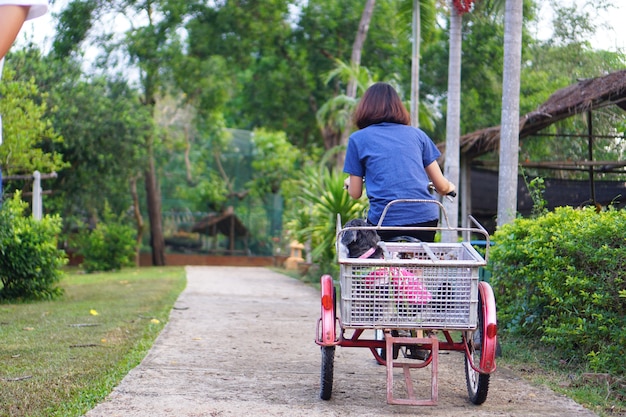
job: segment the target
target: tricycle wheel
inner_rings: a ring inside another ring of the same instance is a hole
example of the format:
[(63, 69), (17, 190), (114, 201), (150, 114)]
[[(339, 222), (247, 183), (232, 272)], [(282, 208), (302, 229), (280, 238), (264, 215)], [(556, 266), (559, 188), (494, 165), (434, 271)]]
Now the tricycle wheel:
[(332, 392), (333, 379), (334, 365), (334, 360), (335, 346), (322, 346), (321, 349), (322, 356), (321, 371), (321, 377), (320, 398), (323, 400), (330, 400)]
[(476, 330), (466, 332), (465, 339), (467, 346), (465, 365), (466, 383), (470, 401), (474, 404), (479, 405), (486, 401), (489, 385), (490, 374), (480, 373), (473, 368), (472, 364), (477, 365), (481, 363), (481, 359), (484, 351), (484, 324), (485, 322), (483, 310), (483, 297), (479, 291), (478, 306), (478, 321)]

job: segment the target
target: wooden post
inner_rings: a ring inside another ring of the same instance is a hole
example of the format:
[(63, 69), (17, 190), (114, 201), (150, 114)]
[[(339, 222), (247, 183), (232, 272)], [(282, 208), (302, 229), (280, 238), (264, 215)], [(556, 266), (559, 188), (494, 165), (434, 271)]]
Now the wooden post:
[(595, 184), (594, 179), (594, 167), (592, 163), (594, 159), (593, 154), (593, 146), (594, 142), (593, 133), (592, 116), (592, 112), (588, 110), (587, 114), (588, 124), (588, 156), (591, 163), (589, 166), (590, 193), (590, 198), (594, 207), (596, 204)]

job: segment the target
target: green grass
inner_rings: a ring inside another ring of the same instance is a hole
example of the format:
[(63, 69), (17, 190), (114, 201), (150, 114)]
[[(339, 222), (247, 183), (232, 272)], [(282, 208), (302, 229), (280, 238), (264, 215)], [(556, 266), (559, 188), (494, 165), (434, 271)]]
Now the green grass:
[(126, 374), (142, 360), (168, 319), (173, 304), (185, 285), (185, 273), (182, 267), (128, 269), (115, 273), (81, 274), (72, 271), (60, 282), (65, 291), (64, 296), (55, 301), (17, 304), (0, 304), (0, 416), (46, 416), (80, 416), (104, 399)]
[(551, 389), (570, 398), (601, 416), (626, 416), (626, 384), (623, 379), (609, 376), (604, 374), (596, 374), (585, 368), (582, 364), (569, 361), (559, 357), (553, 350), (542, 344), (516, 338), (509, 338), (501, 336), (500, 339), (502, 347), (503, 357), (498, 360), (499, 364), (513, 370), (518, 375), (534, 383), (547, 386)]

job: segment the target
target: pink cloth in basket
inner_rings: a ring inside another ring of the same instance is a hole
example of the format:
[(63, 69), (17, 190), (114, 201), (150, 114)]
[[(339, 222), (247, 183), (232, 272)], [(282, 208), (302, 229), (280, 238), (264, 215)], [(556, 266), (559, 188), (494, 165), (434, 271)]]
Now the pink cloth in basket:
[[(382, 286), (390, 284), (400, 300), (405, 301), (411, 304), (418, 304), (422, 305), (427, 303), (432, 299), (432, 295), (424, 286), (420, 277), (405, 269), (397, 267), (383, 267), (375, 270), (366, 276), (366, 284), (372, 286)], [(391, 277), (391, 284), (389, 281)]]

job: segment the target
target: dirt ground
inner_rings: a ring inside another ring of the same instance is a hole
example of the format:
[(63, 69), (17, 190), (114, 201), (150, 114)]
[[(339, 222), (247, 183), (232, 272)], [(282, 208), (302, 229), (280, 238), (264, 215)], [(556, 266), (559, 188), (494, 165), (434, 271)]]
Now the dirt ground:
[[(386, 401), (386, 368), (377, 364), (368, 349), (337, 347), (334, 363), (334, 385), (331, 401), (319, 400), (321, 350), (314, 342), (319, 310), (319, 291), (296, 280), (264, 268), (248, 267), (188, 267), (188, 286), (176, 303), (167, 325), (142, 363), (131, 372), (103, 403), (87, 413), (85, 417), (144, 417), (181, 416), (238, 417), (395, 416), (596, 416), (592, 412), (544, 387), (531, 385), (510, 370), (500, 367), (491, 377), (487, 401), (479, 407), (470, 403), (467, 395), (462, 354), (457, 352), (440, 352), (438, 381), (439, 399), (437, 406), (407, 406), (389, 405)], [(418, 396), (430, 394), (428, 374), (417, 374)]]

